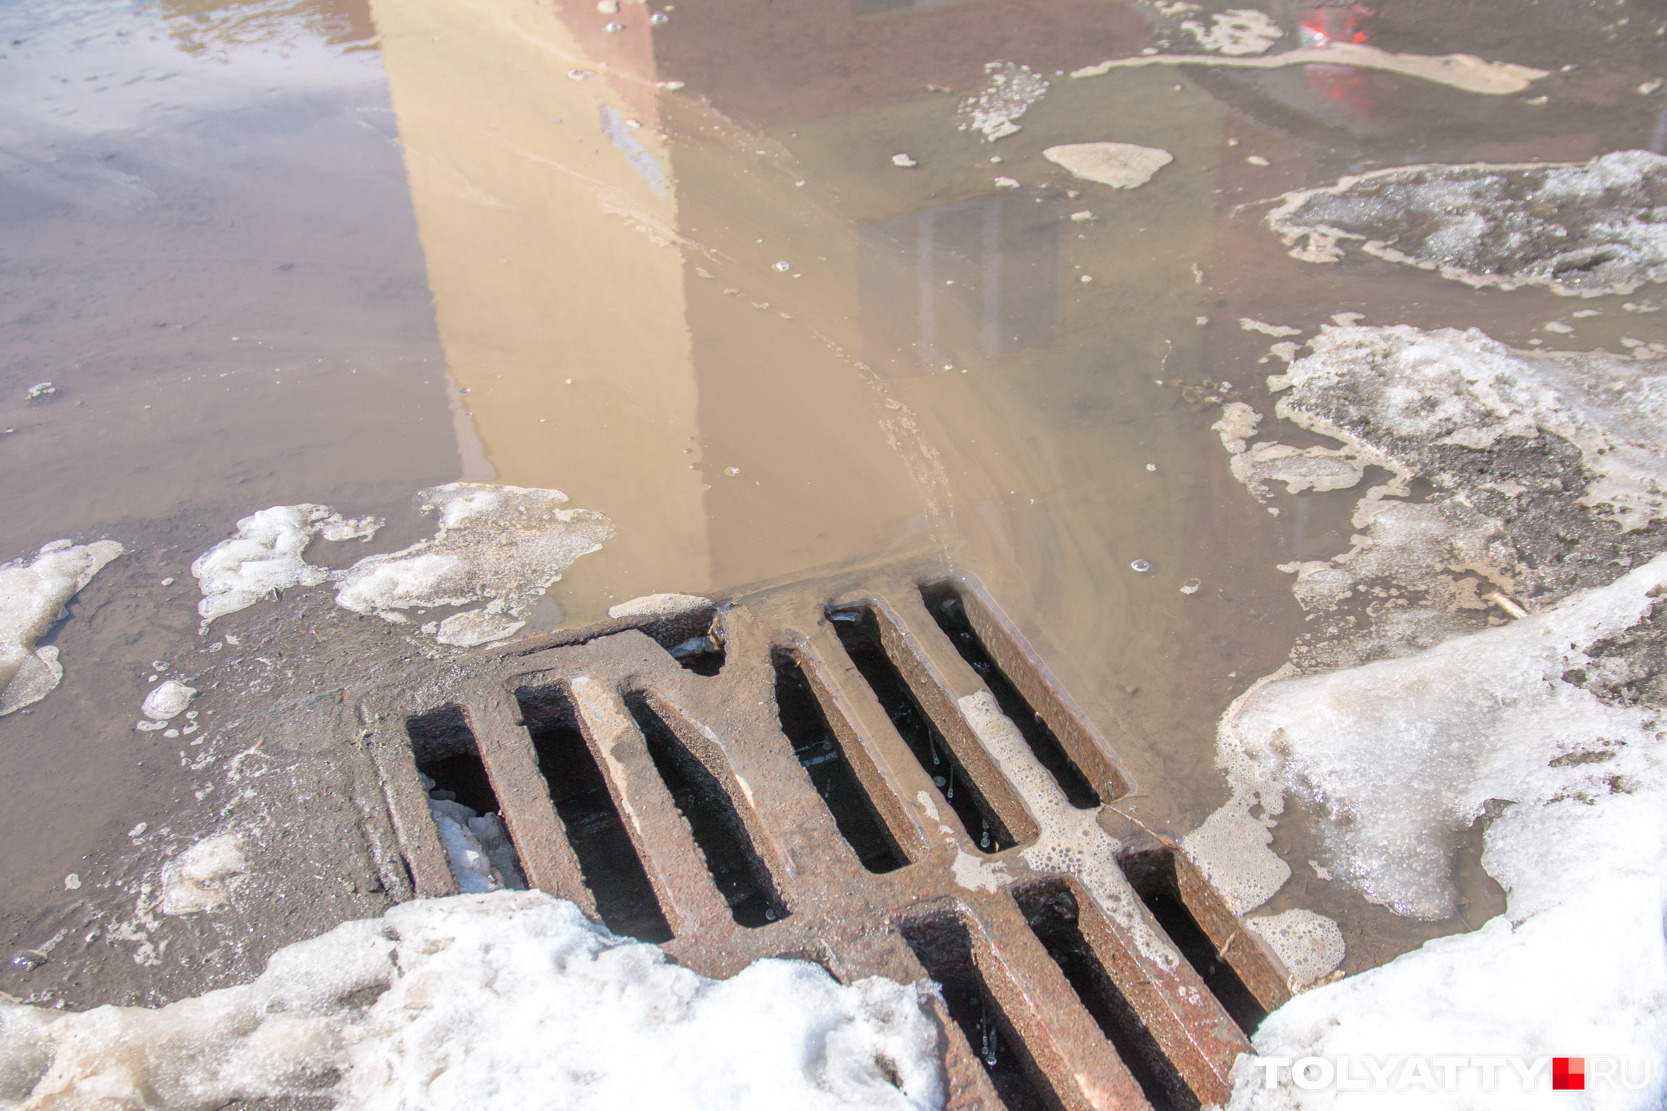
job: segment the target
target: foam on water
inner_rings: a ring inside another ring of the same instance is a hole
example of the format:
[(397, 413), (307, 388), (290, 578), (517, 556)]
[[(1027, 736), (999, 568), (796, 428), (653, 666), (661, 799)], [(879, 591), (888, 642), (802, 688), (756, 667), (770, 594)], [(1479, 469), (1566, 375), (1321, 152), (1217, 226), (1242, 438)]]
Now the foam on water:
[(38, 642), (60, 618), (67, 604), (104, 566), (125, 552), (122, 544), (107, 540), (79, 546), (66, 539), (44, 545), (32, 561), (15, 560), (0, 566), (0, 717), (37, 702), (57, 687), (64, 674), (56, 646), (37, 647)]
[(204, 1111), (237, 1100), (325, 1097), (362, 1110), (509, 1107), (583, 1109), (653, 1108), (674, 1111), (868, 1108), (916, 1111), (943, 1106), (938, 1029), (921, 1005), (926, 989), (873, 978), (842, 987), (814, 963), (764, 960), (721, 982), (670, 964), (656, 947), (614, 936), (585, 920), (575, 906), (538, 892), (497, 892), (412, 902), (277, 951), (258, 980), (154, 1009), (103, 1007), (78, 1015), (0, 1002), (0, 1096), (27, 1106), (153, 1106)]
[(191, 569), (203, 596), (197, 607), (205, 627), (215, 619), (246, 608), (285, 589), (322, 584), (328, 577), (328, 571), (304, 561), (303, 554), (315, 535), (338, 541), (355, 538), (368, 541), (383, 524), (380, 518), (346, 519), (326, 506), (311, 504), (270, 507), (238, 520), (236, 535), (215, 545), (193, 562)]
[(1342, 258), (1342, 243), (1358, 242), (1361, 250), (1374, 256), (1439, 272), (1444, 277), (1478, 287), (1544, 286), (1559, 294), (1586, 296), (1631, 292), (1647, 282), (1667, 281), (1667, 158), (1645, 150), (1613, 152), (1582, 163), (1426, 165), (1399, 167), (1343, 178), (1334, 185), (1285, 194), (1267, 217), (1268, 226), (1293, 246), (1292, 256), (1310, 262), (1334, 262)]

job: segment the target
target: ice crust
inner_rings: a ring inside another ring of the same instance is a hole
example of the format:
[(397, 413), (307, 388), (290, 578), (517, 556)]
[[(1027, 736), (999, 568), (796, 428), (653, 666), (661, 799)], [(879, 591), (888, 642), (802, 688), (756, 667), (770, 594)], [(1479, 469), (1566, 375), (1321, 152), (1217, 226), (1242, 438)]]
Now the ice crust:
[(1267, 217), (1269, 227), (1293, 245), (1292, 256), (1311, 262), (1335, 262), (1342, 257), (1341, 243), (1357, 241), (1367, 254), (1439, 272), (1444, 277), (1478, 287), (1544, 286), (1559, 294), (1586, 296), (1631, 292), (1646, 283), (1667, 280), (1667, 158), (1645, 150), (1608, 153), (1583, 163), (1425, 165), (1393, 168), (1345, 178), (1331, 186), (1286, 194)]
[(573, 560), (598, 549), (612, 533), (611, 522), (600, 513), (562, 508), (568, 498), (560, 491), (458, 481), (419, 492), (419, 512), (437, 516), (437, 535), (396, 552), (366, 556), (345, 570), (332, 572), (304, 560), (306, 548), (316, 534), (328, 540), (370, 539), (384, 522), (379, 518), (348, 519), (324, 505), (272, 506), (239, 521), (236, 535), (205, 552), (191, 566), (204, 594), (198, 608), (205, 624), (287, 588), (336, 583), (336, 603), (353, 612), (377, 615), (393, 623), (406, 624), (405, 610), (486, 604), (482, 608), (452, 614), (421, 629), (444, 644), (470, 647), (502, 640), (525, 626), (524, 617)]
[[(1611, 651), (1622, 629), (1654, 638), (1652, 607), (1667, 586), (1667, 556), (1602, 587), (1578, 595), (1546, 613), (1442, 644), (1421, 654), (1326, 675), (1268, 683), (1232, 712), (1236, 784), (1294, 790), (1355, 828), (1331, 827), (1329, 845), (1374, 897), (1415, 913), (1440, 914), (1451, 908), (1452, 835), (1490, 806), (1498, 813), (1486, 830), (1481, 864), (1507, 891), (1507, 910), (1473, 932), (1435, 939), (1383, 966), (1297, 997), (1266, 1019), (1253, 1041), (1259, 1054), (1285, 1057), (1484, 1053), (1533, 1057), (1574, 1052), (1650, 1061), (1651, 1082), (1638, 1092), (1599, 1089), (1587, 1093), (1590, 1108), (1658, 1108), (1664, 1096), (1661, 1062), (1667, 1055), (1667, 883), (1659, 864), (1667, 852), (1667, 779), (1659, 711), (1580, 678), (1637, 664)], [(1267, 1091), (1241, 1060), (1232, 1108), (1405, 1107), (1408, 1094)], [(1502, 1091), (1467, 1091), (1439, 1105), (1506, 1109), (1568, 1106), (1566, 1093)]]
[(660, 950), (592, 926), (573, 905), (538, 892), (499, 892), (413, 902), (277, 951), (258, 980), (155, 1009), (104, 1007), (78, 1014), (0, 1002), (0, 1097), (22, 1107), (166, 1107), (174, 1111), (207, 1111), (235, 1100), (323, 1097), (366, 1111), (501, 1107), (715, 1111), (719, 1109), (925, 1109), (943, 1106), (937, 1027), (920, 1005), (926, 989), (873, 977), (844, 987), (811, 962), (766, 959), (721, 982), (670, 964)]
[(122, 544), (106, 540), (78, 546), (66, 539), (46, 544), (29, 563), (19, 559), (0, 566), (0, 717), (39, 701), (59, 685), (63, 672), (56, 646), (37, 647), (38, 641), (58, 621), (68, 603), (107, 564), (125, 552)]

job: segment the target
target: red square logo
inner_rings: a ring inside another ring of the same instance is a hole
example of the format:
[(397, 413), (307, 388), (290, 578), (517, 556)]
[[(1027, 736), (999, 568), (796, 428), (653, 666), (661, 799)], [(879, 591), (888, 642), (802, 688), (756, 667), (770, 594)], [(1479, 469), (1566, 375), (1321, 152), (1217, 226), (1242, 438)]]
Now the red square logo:
[(1552, 1063), (1552, 1090), (1584, 1090), (1585, 1085), (1584, 1057), (1554, 1057)]

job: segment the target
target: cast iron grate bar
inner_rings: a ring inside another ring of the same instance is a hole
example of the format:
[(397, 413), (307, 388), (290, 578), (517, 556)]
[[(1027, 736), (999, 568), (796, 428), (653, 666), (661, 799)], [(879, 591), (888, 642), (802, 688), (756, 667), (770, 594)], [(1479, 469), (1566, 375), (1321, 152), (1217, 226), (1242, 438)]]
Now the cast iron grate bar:
[(1077, 901), (1067, 885), (1058, 881), (1042, 881), (1018, 889), (1013, 894), (1031, 929), (1067, 979), (1082, 1004), (1101, 1029), (1156, 1111), (1198, 1111), (1201, 1104), (1134, 1008), (1113, 981), (1079, 927)]
[(753, 929), (788, 916), (766, 866), (758, 855), (728, 793), (704, 763), (695, 756), (642, 691), (625, 692), (624, 704), (644, 737), (651, 760), (690, 829), (711, 876), (737, 924)]
[(833, 818), (841, 834), (866, 869), (876, 875), (892, 871), (908, 863), (854, 771), (803, 670), (802, 664), (792, 653), (778, 648), (771, 653), (776, 676), (775, 688), (779, 721), (798, 759)]
[(945, 1005), (1008, 1111), (1063, 1111), (1063, 1104), (996, 1001), (974, 959), (967, 925), (955, 914), (943, 913), (903, 923), (902, 936), (931, 978), (940, 985)]
[(1018, 728), (1037, 759), (1052, 775), (1072, 806), (1081, 809), (1093, 809), (1101, 804), (1102, 798), (1067, 753), (1047, 723), (999, 666), (983, 644), (967, 617), (963, 601), (950, 582), (921, 585), (920, 593), (927, 610), (964, 659), (983, 679), (1002, 711)]
[(869, 605), (852, 608), (827, 610), (827, 616), (850, 660), (881, 704), (922, 769), (931, 777), (939, 795), (956, 814), (975, 845), (985, 853), (995, 853), (1014, 846), (1015, 840), (950, 749), (936, 723), (927, 714), (901, 672), (884, 649), (875, 612)]
[(612, 931), (654, 943), (671, 940), (672, 934), (635, 847), (608, 790), (607, 783), (583, 735), (566, 694), (556, 686), (518, 688), (515, 692), (549, 795), (577, 859), (585, 883), (595, 899), (598, 915)]
[(1118, 860), (1134, 889), (1161, 926), (1222, 1006), (1247, 1035), (1254, 1033), (1267, 1013), (1234, 969), (1220, 954), (1183, 899), (1178, 882), (1173, 850), (1127, 853)]

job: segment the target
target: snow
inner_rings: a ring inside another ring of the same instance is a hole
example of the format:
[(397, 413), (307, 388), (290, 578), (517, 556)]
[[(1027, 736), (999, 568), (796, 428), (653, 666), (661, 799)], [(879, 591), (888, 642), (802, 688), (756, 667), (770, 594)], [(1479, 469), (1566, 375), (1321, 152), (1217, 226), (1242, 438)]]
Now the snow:
[(124, 553), (123, 545), (107, 540), (79, 546), (66, 539), (44, 545), (30, 563), (19, 559), (0, 566), (0, 717), (37, 702), (57, 687), (64, 675), (56, 646), (37, 647), (38, 642), (62, 616), (67, 605), (105, 565)]
[(525, 626), (525, 616), (574, 559), (599, 549), (612, 532), (611, 522), (599, 513), (563, 508), (568, 498), (560, 491), (458, 481), (419, 492), (418, 511), (437, 517), (437, 535), (396, 552), (366, 556), (345, 570), (332, 572), (304, 560), (306, 550), (315, 534), (331, 541), (372, 538), (384, 522), (379, 518), (347, 519), (327, 506), (308, 504), (271, 507), (239, 520), (236, 534), (205, 552), (191, 566), (203, 592), (198, 611), (206, 624), (286, 589), (336, 583), (336, 602), (346, 609), (402, 624), (409, 621), (401, 611), (485, 604), (482, 608), (449, 615), (420, 629), (446, 645), (472, 647), (505, 639)]
[(154, 721), (167, 721), (186, 710), (197, 693), (196, 689), (175, 680), (165, 680), (148, 693), (141, 706), (142, 714)]
[(471, 808), (456, 801), (451, 791), (437, 790), (433, 779), (422, 776), (435, 827), (460, 892), (470, 894), (505, 889), (525, 890), (528, 886), (521, 871), (519, 859), (502, 818), (497, 813), (479, 814)]
[(993, 142), (1021, 130), (1015, 121), (1046, 94), (1049, 83), (1027, 67), (1004, 61), (993, 61), (984, 66), (988, 82), (983, 90), (962, 100), (958, 108), (959, 130), (981, 132), (987, 142)]
[(1233, 56), (1263, 54), (1285, 33), (1274, 21), (1263, 12), (1252, 9), (1231, 9), (1221, 13), (1212, 13), (1211, 25), (1207, 28), (1197, 21), (1186, 21), (1181, 24), (1182, 29), (1191, 33), (1206, 51)]
[(215, 545), (192, 563), (191, 572), (198, 581), (203, 596), (197, 608), (205, 627), (215, 619), (246, 608), (283, 590), (325, 582), (329, 572), (306, 562), (302, 556), (315, 534), (334, 541), (372, 538), (383, 522), (379, 518), (345, 519), (325, 505), (301, 504), (267, 508), (238, 521), (236, 535)]
[[(1667, 952), (1662, 931), (1667, 889), (1659, 864), (1667, 850), (1667, 775), (1658, 710), (1578, 686), (1578, 672), (1623, 668), (1627, 657), (1604, 651), (1629, 626), (1647, 634), (1655, 598), (1667, 589), (1666, 557), (1540, 615), (1443, 644), (1424, 653), (1327, 675), (1270, 683), (1234, 711), (1236, 790), (1251, 782), (1296, 791), (1339, 820), (1327, 826), (1327, 847), (1350, 881), (1375, 899), (1412, 913), (1436, 915), (1452, 908), (1452, 839), (1494, 799), (1505, 805), (1486, 830), (1481, 866), (1507, 890), (1507, 910), (1474, 932), (1439, 938), (1378, 968), (1299, 996), (1269, 1017), (1253, 1040), (1259, 1054), (1289, 1058), (1459, 1053), (1609, 1056), (1653, 1061), (1651, 1082), (1640, 1091), (1594, 1090), (1589, 1103), (1544, 1105), (1655, 1109), (1664, 1098), (1660, 1062), (1667, 1054)], [(1397, 1107), (1403, 1093), (1361, 1094), (1331, 1103), (1332, 1093), (1263, 1089), (1255, 1077), (1240, 1076), (1232, 1108)], [(1451, 1106), (1511, 1109), (1543, 1105), (1511, 1087), (1497, 1092), (1471, 1091)]]
[(656, 947), (614, 936), (585, 920), (575, 906), (538, 892), (499, 892), (413, 902), (278, 951), (257, 980), (154, 1009), (103, 1007), (79, 1015), (0, 1002), (0, 1074), (34, 1106), (153, 1106), (202, 1111), (236, 1100), (324, 1097), (365, 1111), (500, 1107), (688, 1111), (770, 1109), (923, 1109), (943, 1106), (938, 1029), (921, 1005), (926, 989), (873, 978), (842, 987), (814, 963), (764, 960), (721, 982), (671, 964)]
[(420, 492), (419, 510), (438, 515), (438, 534), (397, 552), (366, 557), (339, 575), (336, 602), (347, 609), (396, 621), (398, 610), (488, 603), (487, 612), (523, 617), (573, 560), (597, 550), (612, 533), (611, 522), (599, 513), (561, 508), (569, 500), (561, 491), (457, 482)]
[(1044, 157), (1068, 170), (1075, 177), (1116, 188), (1136, 188), (1146, 183), (1163, 167), (1173, 160), (1172, 154), (1165, 150), (1125, 143), (1108, 142), (1054, 145), (1043, 150)]
[(220, 834), (199, 842), (164, 865), (161, 874), (163, 891), (162, 912), (166, 915), (185, 915), (214, 909), (229, 899), (238, 879), (247, 873), (248, 868), (241, 852), (239, 838), (233, 834)]
[(1343, 178), (1334, 185), (1285, 194), (1267, 217), (1268, 226), (1293, 246), (1292, 256), (1309, 262), (1334, 262), (1342, 257), (1340, 243), (1358, 241), (1363, 252), (1391, 261), (1437, 271), (1444, 277), (1477, 287), (1544, 286), (1559, 294), (1588, 297), (1633, 291), (1645, 283), (1667, 280), (1667, 213), (1655, 199), (1667, 177), (1667, 158), (1645, 150), (1607, 153), (1584, 163), (1421, 165), (1394, 168)]

